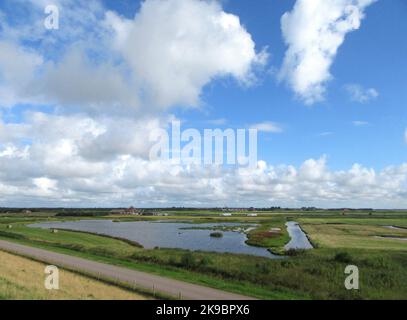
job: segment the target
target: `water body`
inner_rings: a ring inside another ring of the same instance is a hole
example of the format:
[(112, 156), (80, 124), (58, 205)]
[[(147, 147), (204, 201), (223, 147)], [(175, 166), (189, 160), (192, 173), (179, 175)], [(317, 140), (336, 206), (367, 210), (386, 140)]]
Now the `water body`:
[(374, 236), (375, 238), (384, 239), (398, 240), (401, 241), (407, 241), (407, 238), (400, 237), (388, 236)]
[(288, 232), (291, 238), (290, 242), (286, 245), (285, 246), (285, 250), (294, 249), (312, 249), (313, 247), (311, 243), (309, 241), (305, 233), (303, 232), (298, 223), (291, 221), (286, 223), (287, 229)]
[(150, 249), (155, 247), (166, 248), (177, 248), (182, 249), (233, 253), (253, 255), (276, 259), (281, 257), (272, 254), (265, 248), (250, 246), (244, 242), (248, 239), (244, 233), (229, 231), (223, 231), (223, 238), (216, 238), (209, 236), (214, 230), (194, 229), (187, 229), (193, 226), (198, 226), (204, 228), (212, 228), (222, 226), (234, 227), (242, 225), (238, 223), (207, 223), (198, 225), (184, 222), (153, 222), (145, 221), (123, 222), (114, 222), (110, 220), (81, 220), (80, 221), (50, 222), (34, 224), (29, 226), (48, 229), (54, 228), (67, 229), (78, 231), (83, 231), (122, 238), (138, 242), (145, 248)]
[(385, 228), (397, 230), (406, 231), (407, 229), (407, 228), (392, 226), (385, 226)]

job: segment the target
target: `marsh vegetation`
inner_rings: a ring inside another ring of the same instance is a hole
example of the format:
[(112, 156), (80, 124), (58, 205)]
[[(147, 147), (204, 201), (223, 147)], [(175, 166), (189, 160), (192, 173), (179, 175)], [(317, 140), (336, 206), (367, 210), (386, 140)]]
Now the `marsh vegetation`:
[[(191, 222), (189, 227), (198, 228), (205, 223), (232, 222), (247, 225), (256, 224), (257, 228), (247, 231), (247, 242), (251, 245), (260, 246), (273, 252), (284, 254), (287, 258), (274, 260), (266, 258), (239, 254), (156, 248), (147, 249), (121, 240), (98, 235), (61, 230), (56, 235), (44, 229), (26, 227), (33, 222), (31, 217), (14, 219), (8, 216), (0, 226), (0, 238), (57, 251), (158, 274), (165, 276), (267, 299), (407, 299), (407, 246), (405, 242), (388, 238), (376, 238), (376, 236), (398, 237), (407, 235), (407, 217), (399, 213), (384, 213), (370, 215), (361, 213), (345, 216), (339, 213), (326, 212), (318, 214), (291, 213), (289, 214), (278, 213), (261, 215), (256, 218), (237, 216), (222, 218), (214, 216), (197, 216), (185, 214), (182, 218)], [(315, 250), (285, 250), (284, 246), (291, 240), (284, 225), (289, 221), (297, 221), (306, 233)], [(344, 286), (344, 268), (349, 264), (356, 264), (360, 270), (360, 291), (347, 291)], [(175, 221), (173, 216), (159, 218), (153, 217), (143, 218), (115, 217), (119, 222), (123, 219), (135, 221), (154, 221), (161, 220)], [(40, 217), (35, 222), (53, 221), (57, 218), (46, 218)], [(5, 228), (12, 223), (13, 229)], [(210, 233), (222, 231), (206, 230)]]

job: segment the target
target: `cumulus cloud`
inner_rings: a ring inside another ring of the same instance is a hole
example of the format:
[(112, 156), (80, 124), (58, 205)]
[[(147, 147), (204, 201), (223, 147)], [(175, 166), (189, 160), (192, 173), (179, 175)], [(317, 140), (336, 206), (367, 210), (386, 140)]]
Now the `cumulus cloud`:
[(258, 52), (251, 36), (240, 22), (239, 17), (225, 12), (219, 1), (179, 0), (148, 0), (143, 2), (140, 11), (136, 13), (134, 19), (127, 19), (114, 12), (105, 10), (100, 1), (67, 0), (58, 2), (64, 20), (58, 32), (49, 32), (37, 21), (44, 22), (43, 2), (31, 1), (27, 3), (25, 22), (12, 20), (12, 12), (5, 13), (7, 19), (0, 21), (1, 38), (0, 47), (0, 95), (2, 105), (10, 107), (19, 103), (55, 105), (71, 110), (76, 109), (107, 113), (155, 113), (176, 106), (190, 107), (198, 105), (203, 88), (216, 78), (230, 77), (245, 85), (251, 85), (255, 80), (255, 68), (266, 63), (267, 55), (265, 50)]
[(264, 51), (257, 53), (251, 36), (241, 24), (238, 16), (224, 12), (219, 2), (215, 1), (175, 0), (150, 0), (143, 3), (141, 9), (132, 20), (126, 19), (113, 12), (107, 12), (106, 21), (115, 30), (115, 46), (131, 67), (136, 78), (140, 80), (141, 87), (155, 105), (162, 108), (177, 105), (196, 106), (199, 102), (199, 96), (204, 86), (216, 77), (231, 76), (243, 83), (250, 83), (253, 79), (253, 67), (257, 64), (263, 64), (267, 56)]
[(366, 89), (359, 85), (355, 84), (350, 84), (345, 86), (345, 88), (349, 94), (352, 101), (353, 101), (361, 103), (366, 103), (373, 100), (377, 99), (379, 97), (379, 93), (376, 89), (372, 88), (370, 88)]
[(174, 165), (171, 161), (150, 161), (147, 154), (150, 147), (147, 136), (150, 128), (165, 127), (167, 123), (154, 118), (130, 119), (121, 123), (123, 127), (117, 128), (117, 122), (107, 117), (90, 117), (83, 114), (63, 115), (54, 115), (38, 112), (28, 112), (24, 123), (1, 123), (0, 128), (0, 194), (0, 206), (16, 205), (83, 206), (122, 206), (126, 205), (151, 206), (193, 205), (198, 206), (222, 206), (226, 204), (240, 206), (268, 206), (275, 205), (298, 206), (308, 205), (323, 206), (406, 207), (407, 164), (387, 167), (379, 171), (356, 164), (347, 170), (330, 170), (326, 157), (305, 160), (300, 166), (284, 165), (275, 166), (260, 160), (255, 168), (228, 168), (217, 166)]
[[(135, 193), (148, 195), (168, 184), (175, 191), (180, 180), (173, 174), (189, 175), (173, 166), (147, 161), (151, 143), (148, 138), (151, 130), (166, 127), (169, 115), (165, 111), (174, 106), (198, 106), (202, 88), (217, 78), (233, 78), (241, 85), (251, 85), (255, 80), (255, 68), (264, 64), (267, 58), (266, 51), (256, 51), (255, 43), (236, 15), (225, 12), (219, 1), (181, 0), (147, 0), (131, 20), (104, 9), (101, 1), (59, 0), (55, 2), (63, 13), (63, 22), (57, 32), (48, 32), (43, 25), (45, 1), (8, 2), (0, 13), (0, 108), (11, 108), (23, 104), (29, 109), (52, 106), (50, 113), (29, 111), (14, 124), (0, 118), (0, 202), (21, 205), (26, 201), (38, 206), (44, 201), (51, 205), (64, 202), (85, 204), (101, 201), (100, 194), (110, 194), (106, 201), (116, 202), (116, 195), (130, 200)], [(219, 182), (208, 180), (202, 184), (217, 186), (219, 195)], [(18, 16), (14, 12), (18, 6)]]
[[(99, 112), (105, 112), (107, 107), (117, 112), (118, 107), (134, 108), (137, 99), (136, 92), (130, 81), (124, 76), (124, 70), (114, 63), (107, 34), (107, 28), (103, 27), (104, 10), (99, 1), (92, 0), (84, 2), (76, 0), (54, 1), (63, 15), (59, 30), (51, 32), (44, 27), (44, 7), (50, 3), (35, 0), (16, 2), (5, 0), (6, 4), (2, 8), (0, 24), (0, 107), (12, 107), (17, 104), (38, 105), (58, 105), (71, 111), (71, 108), (93, 110), (97, 108)], [(10, 79), (9, 74), (14, 75)]]
[(280, 79), (286, 81), (298, 96), (308, 105), (323, 100), (327, 82), (332, 79), (330, 68), (337, 54), (339, 48), (345, 40), (346, 34), (360, 28), (365, 9), (377, 0), (297, 0), (292, 11), (284, 14), (281, 20), (281, 26), (284, 39), (288, 47), (282, 68), (279, 75)]
[[(146, 0), (132, 20), (110, 12), (106, 15), (100, 1), (57, 0), (64, 13), (63, 30), (45, 35), (46, 30), (41, 26), (45, 1), (32, 0), (23, 22), (0, 19), (0, 100), (3, 108), (22, 103), (28, 106), (57, 105), (52, 113), (28, 111), (15, 124), (0, 118), (0, 206), (170, 206), (174, 205), (221, 206), (319, 205), (324, 206), (407, 206), (406, 178), (407, 164), (389, 167), (379, 171), (356, 164), (347, 170), (331, 171), (325, 157), (305, 160), (300, 166), (285, 165), (275, 166), (259, 160), (257, 167), (235, 169), (216, 166), (174, 166), (171, 162), (149, 161), (148, 156), (151, 144), (148, 138), (151, 130), (167, 127), (170, 117), (162, 111), (177, 105), (198, 105), (202, 89), (217, 77), (230, 77), (245, 85), (255, 82), (255, 67), (264, 63), (267, 56), (265, 52), (256, 50), (254, 41), (237, 16), (225, 12), (219, 1), (177, 0)], [(303, 35), (291, 36), (294, 29), (289, 13), (285, 21), (285, 38), (290, 39), (285, 72), (288, 79), (295, 79), (296, 91), (305, 99), (315, 100), (326, 80), (322, 75), (329, 72), (329, 66), (316, 70), (317, 76), (304, 84), (300, 79), (312, 65), (309, 60), (315, 49), (317, 59), (321, 59), (319, 49), (328, 50), (326, 66), (330, 64), (339, 45), (327, 45), (332, 41), (338, 44), (347, 31), (356, 29), (370, 0), (338, 1), (332, 2), (335, 15), (324, 18), (324, 12), (315, 15), (317, 27), (308, 22), (310, 14), (299, 20), (302, 30), (309, 26), (313, 47), (309, 49), (296, 44)], [(262, 132), (282, 132), (281, 126), (271, 121), (252, 125)], [(305, 1), (298, 1), (292, 15), (301, 17)], [(136, 115), (128, 116), (128, 110), (139, 110)], [(226, 121), (219, 119), (211, 123), (221, 125)], [(323, 41), (314, 33), (326, 36)], [(328, 9), (321, 0), (322, 10)], [(341, 8), (346, 1), (350, 7)], [(288, 71), (295, 65), (296, 72)]]
[(43, 64), (42, 56), (29, 49), (21, 47), (11, 42), (0, 40), (0, 107), (9, 107), (19, 102), (28, 102), (30, 101), (20, 97), (25, 96), (23, 91), (34, 79), (34, 73), (37, 68)]
[(150, 206), (194, 205), (199, 206), (223, 206), (224, 204), (240, 206), (265, 206), (278, 205), (301, 206), (305, 205), (328, 206), (344, 206), (383, 207), (406, 206), (407, 164), (389, 167), (379, 171), (356, 164), (348, 170), (333, 171), (328, 168), (326, 157), (306, 160), (299, 168), (289, 165), (274, 166), (260, 160), (256, 168), (228, 169), (216, 166), (174, 166), (171, 162), (151, 161), (127, 153), (113, 158), (87, 159), (79, 153), (81, 138), (77, 134), (67, 135), (63, 140), (53, 139), (49, 140), (44, 136), (43, 142), (24, 147), (11, 144), (6, 148), (0, 149), (0, 165), (7, 170), (0, 171), (0, 190), (3, 196), (0, 200), (0, 205), (22, 204), (29, 199), (31, 205), (74, 205), (121, 206), (125, 205)]
[(113, 65), (109, 62), (105, 62), (100, 64), (92, 64), (80, 49), (73, 49), (65, 55), (63, 60), (58, 63), (48, 63), (44, 70), (42, 80), (31, 84), (29, 91), (34, 95), (47, 97), (47, 101), (54, 101), (56, 104), (64, 106), (80, 106), (81, 110), (88, 110), (100, 113), (108, 111), (116, 114), (125, 113), (127, 108), (135, 110), (140, 107), (140, 103), (137, 90), (135, 84), (131, 78), (125, 77), (125, 71), (122, 67)]

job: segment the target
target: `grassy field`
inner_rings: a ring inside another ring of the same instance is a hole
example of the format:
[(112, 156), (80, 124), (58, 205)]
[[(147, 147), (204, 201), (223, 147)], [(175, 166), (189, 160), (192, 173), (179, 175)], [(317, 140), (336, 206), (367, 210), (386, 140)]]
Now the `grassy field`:
[[(316, 246), (324, 248), (352, 248), (365, 249), (394, 250), (407, 251), (407, 242), (402, 240), (392, 239), (393, 238), (407, 238), (407, 229), (401, 229), (407, 225), (407, 219), (348, 219), (334, 218), (332, 219), (299, 219), (303, 229), (309, 236), (311, 240)], [(387, 226), (393, 226), (402, 227), (399, 229), (391, 229)]]
[(406, 217), (395, 218), (393, 217), (355, 217), (351, 218), (345, 217), (332, 217), (328, 219), (326, 218), (313, 217), (311, 218), (304, 218), (300, 217), (298, 220), (299, 222), (309, 224), (335, 224), (358, 225), (365, 225), (388, 226), (392, 226), (403, 227), (407, 228), (407, 214)]
[[(224, 221), (239, 222), (246, 224), (257, 223), (259, 227), (248, 234), (248, 243), (269, 248), (273, 252), (283, 253), (283, 246), (290, 240), (285, 228), (285, 222), (292, 220), (298, 221), (316, 247), (308, 252), (293, 251), (288, 258), (277, 260), (243, 255), (200, 252), (192, 252), (176, 249), (163, 249), (147, 250), (117, 239), (77, 232), (61, 231), (55, 234), (48, 230), (27, 228), (24, 221), (7, 222), (13, 225), (9, 230), (6, 223), (0, 224), (0, 238), (109, 263), (158, 274), (165, 276), (266, 299), (407, 299), (407, 243), (400, 240), (374, 238), (378, 236), (406, 236), (406, 230), (389, 229), (385, 227), (390, 225), (402, 227), (407, 226), (407, 216), (383, 212), (371, 214), (364, 212), (359, 215), (346, 215), (320, 212), (314, 215), (309, 213), (296, 215), (295, 213), (285, 214), (264, 215), (259, 217), (242, 217), (196, 216), (185, 212), (181, 220), (190, 220), (192, 228), (199, 227), (199, 223)], [(347, 291), (344, 286), (344, 267), (349, 264), (355, 264), (360, 268), (361, 289), (357, 291)], [(165, 217), (114, 217), (117, 221), (148, 220), (169, 220), (180, 219), (180, 215)], [(66, 220), (67, 218), (50, 218), (46, 220), (52, 219)]]
[(0, 251), (0, 261), (3, 261), (0, 265), (0, 299), (26, 300), (30, 299), (41, 300), (76, 299), (109, 300), (113, 299), (124, 300), (144, 300), (144, 297), (129, 291), (94, 280), (77, 274), (60, 269), (59, 279), (60, 277), (60, 290), (49, 290), (45, 289), (44, 284), (45, 276), (44, 271), (45, 265), (41, 263)]
[(261, 223), (259, 227), (249, 232), (247, 244), (257, 246), (269, 248), (270, 251), (275, 254), (285, 254), (284, 245), (288, 243), (290, 239), (285, 224), (288, 220), (284, 217), (278, 217), (278, 216), (266, 222)]
[(40, 244), (80, 251), (91, 253), (98, 255), (104, 255), (114, 257), (126, 256), (132, 254), (135, 248), (135, 246), (126, 242), (102, 236), (95, 235), (87, 233), (67, 231), (59, 230), (56, 234), (48, 230), (37, 228), (31, 228), (21, 223), (12, 224), (12, 229), (8, 229), (6, 225), (0, 225), (0, 237), (8, 238), (13, 237), (18, 240), (24, 240)]

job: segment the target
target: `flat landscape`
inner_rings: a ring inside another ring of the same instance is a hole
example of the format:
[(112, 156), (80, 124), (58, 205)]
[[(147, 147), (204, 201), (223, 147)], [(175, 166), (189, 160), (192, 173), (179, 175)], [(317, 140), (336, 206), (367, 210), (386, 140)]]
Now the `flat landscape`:
[[(249, 213), (233, 213), (230, 217), (212, 210), (165, 212), (152, 216), (110, 215), (108, 211), (92, 212), (79, 216), (74, 212), (61, 216), (55, 211), (24, 214), (3, 213), (0, 219), (0, 239), (143, 272), (154, 275), (260, 299), (407, 299), (407, 241), (407, 213), (398, 211), (353, 211), (349, 212), (335, 211), (277, 211)], [(115, 226), (133, 222), (162, 223), (167, 222), (169, 227), (180, 221), (187, 222), (189, 227), (180, 229), (177, 233), (181, 237), (184, 232), (207, 232), (203, 236), (216, 243), (227, 243), (228, 237), (236, 233), (243, 234), (246, 243), (256, 252), (256, 248), (268, 249), (271, 257), (227, 252), (210, 252), (206, 250), (189, 250), (165, 246), (146, 248), (141, 244), (127, 239), (82, 231), (40, 228), (32, 224), (68, 223), (81, 224), (85, 219), (89, 223), (114, 221)], [(286, 227), (287, 221), (296, 221), (314, 247), (309, 250), (286, 250), (285, 246), (291, 239)], [(344, 285), (345, 277), (344, 270), (347, 265), (357, 265), (360, 273), (360, 290), (347, 290)], [(129, 289), (146, 297), (153, 297), (150, 293), (139, 287)], [(5, 288), (2, 298), (12, 298), (15, 291)], [(213, 231), (221, 234), (220, 239), (209, 236)], [(78, 293), (75, 298), (82, 299), (86, 297)], [(5, 278), (6, 271), (1, 271), (0, 277)], [(8, 277), (9, 282), (15, 279)], [(35, 298), (29, 295), (24, 298)], [(42, 273), (39, 278), (43, 281)]]
[[(151, 300), (129, 306), (138, 317), (170, 319), (217, 318), (260, 318), (261, 304), (271, 315), (277, 308), (272, 300), (407, 300), (407, 40), (407, 5), (407, 0), (239, 0), (53, 0), (0, 0), (0, 300), (97, 300), (112, 299)], [(47, 287), (49, 266), (60, 270), (60, 289)], [(290, 315), (296, 312), (305, 317), (303, 302), (299, 308), (280, 308)], [(206, 310), (200, 310), (186, 300), (201, 301)], [(313, 317), (323, 309), (310, 306)]]

